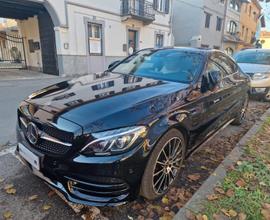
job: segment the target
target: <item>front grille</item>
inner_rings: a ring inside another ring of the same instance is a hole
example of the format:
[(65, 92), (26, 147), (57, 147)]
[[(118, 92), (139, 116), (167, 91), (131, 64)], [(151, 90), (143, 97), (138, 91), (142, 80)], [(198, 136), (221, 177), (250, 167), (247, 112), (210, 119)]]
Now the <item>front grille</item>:
[(55, 139), (59, 140), (61, 142), (70, 144), (69, 146), (55, 142), (53, 142), (53, 140), (54, 139), (50, 140), (42, 139), (40, 136), (38, 143), (34, 146), (33, 147), (45, 153), (50, 153), (56, 155), (62, 155), (67, 154), (70, 149), (73, 142), (74, 137), (73, 133), (60, 130), (47, 124), (44, 124), (38, 121), (33, 121), (31, 120), (20, 112), (18, 112), (18, 124), (20, 128), (24, 134), (26, 139), (27, 139), (26, 134), (27, 128), (26, 128), (29, 123), (32, 122), (37, 126), (41, 133), (44, 133)]
[(62, 155), (68, 153), (68, 152), (70, 149), (71, 148), (60, 144), (55, 143), (45, 140), (40, 140), (36, 146), (35, 146), (36, 148), (41, 150), (43, 152), (47, 153), (51, 153), (59, 155)]
[(72, 142), (74, 137), (73, 133), (60, 130), (56, 128), (49, 126), (45, 124), (41, 124), (40, 127), (41, 125), (41, 130), (45, 132), (47, 134), (64, 142), (72, 143), (70, 142)]

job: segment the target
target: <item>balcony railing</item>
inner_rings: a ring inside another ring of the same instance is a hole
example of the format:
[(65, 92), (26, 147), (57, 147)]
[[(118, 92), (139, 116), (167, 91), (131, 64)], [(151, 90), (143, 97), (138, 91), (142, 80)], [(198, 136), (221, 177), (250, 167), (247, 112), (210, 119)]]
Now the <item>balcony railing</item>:
[(155, 15), (153, 5), (153, 3), (145, 1), (146, 0), (120, 0), (122, 1), (121, 6), (121, 16), (124, 17), (131, 17), (131, 18), (143, 21), (145, 23), (150, 23), (154, 21), (155, 19)]

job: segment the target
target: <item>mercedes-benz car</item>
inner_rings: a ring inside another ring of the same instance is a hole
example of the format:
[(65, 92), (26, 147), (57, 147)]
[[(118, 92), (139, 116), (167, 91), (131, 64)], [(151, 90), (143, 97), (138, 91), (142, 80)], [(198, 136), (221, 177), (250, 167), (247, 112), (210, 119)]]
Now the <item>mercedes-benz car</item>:
[(29, 166), (34, 173), (61, 193), (71, 202), (97, 206), (113, 206), (120, 205), (135, 199), (140, 195), (150, 200), (156, 199), (164, 195), (180, 176), (183, 162), (192, 152), (212, 137), (219, 131), (230, 123), (238, 125), (243, 122), (248, 103), (249, 77), (242, 73), (237, 64), (229, 57), (220, 51), (203, 49), (183, 48), (164, 48), (162, 49), (147, 49), (140, 51), (113, 65), (106, 71), (102, 73), (86, 75), (78, 78), (56, 84), (33, 93), (21, 103), (18, 109), (18, 117), (17, 134), (18, 144), (16, 152), (25, 164)]
[(270, 50), (268, 49), (247, 49), (237, 53), (234, 57), (236, 61), (242, 70), (251, 77), (251, 87), (250, 94), (253, 96), (261, 97), (262, 98), (266, 101), (270, 102)]

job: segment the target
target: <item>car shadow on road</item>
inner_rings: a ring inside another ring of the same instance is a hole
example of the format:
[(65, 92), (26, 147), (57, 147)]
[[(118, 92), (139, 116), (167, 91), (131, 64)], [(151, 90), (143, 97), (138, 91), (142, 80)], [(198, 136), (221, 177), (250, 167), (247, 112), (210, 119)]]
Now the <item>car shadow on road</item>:
[(147, 201), (141, 198), (136, 201), (126, 205), (115, 208), (101, 208), (102, 215), (114, 220), (121, 219), (159, 219), (160, 217), (164, 217), (164, 219), (172, 219), (173, 217), (185, 204), (200, 187), (203, 183), (214, 171), (224, 159), (232, 150), (241, 138), (263, 114), (270, 107), (270, 103), (256, 101), (255, 99), (250, 102), (245, 122), (239, 127), (230, 125), (222, 131), (214, 138), (212, 140), (205, 144), (185, 162), (181, 175), (177, 182), (164, 197), (156, 201)]

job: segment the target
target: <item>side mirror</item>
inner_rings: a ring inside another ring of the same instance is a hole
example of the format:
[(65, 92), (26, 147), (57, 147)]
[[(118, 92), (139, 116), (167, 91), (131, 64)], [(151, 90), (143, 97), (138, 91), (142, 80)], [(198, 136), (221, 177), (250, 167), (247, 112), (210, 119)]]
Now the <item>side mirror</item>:
[(213, 91), (218, 86), (221, 81), (221, 72), (219, 71), (210, 71), (212, 72), (208, 72), (207, 75), (204, 75), (202, 81), (201, 92), (204, 93), (208, 91)]
[(216, 86), (218, 86), (221, 80), (221, 72), (219, 71), (212, 71), (208, 73), (210, 88), (212, 87), (213, 90)]
[(110, 64), (109, 63), (108, 69), (110, 69), (115, 66), (121, 62), (122, 61), (118, 60), (116, 61), (115, 61)]

